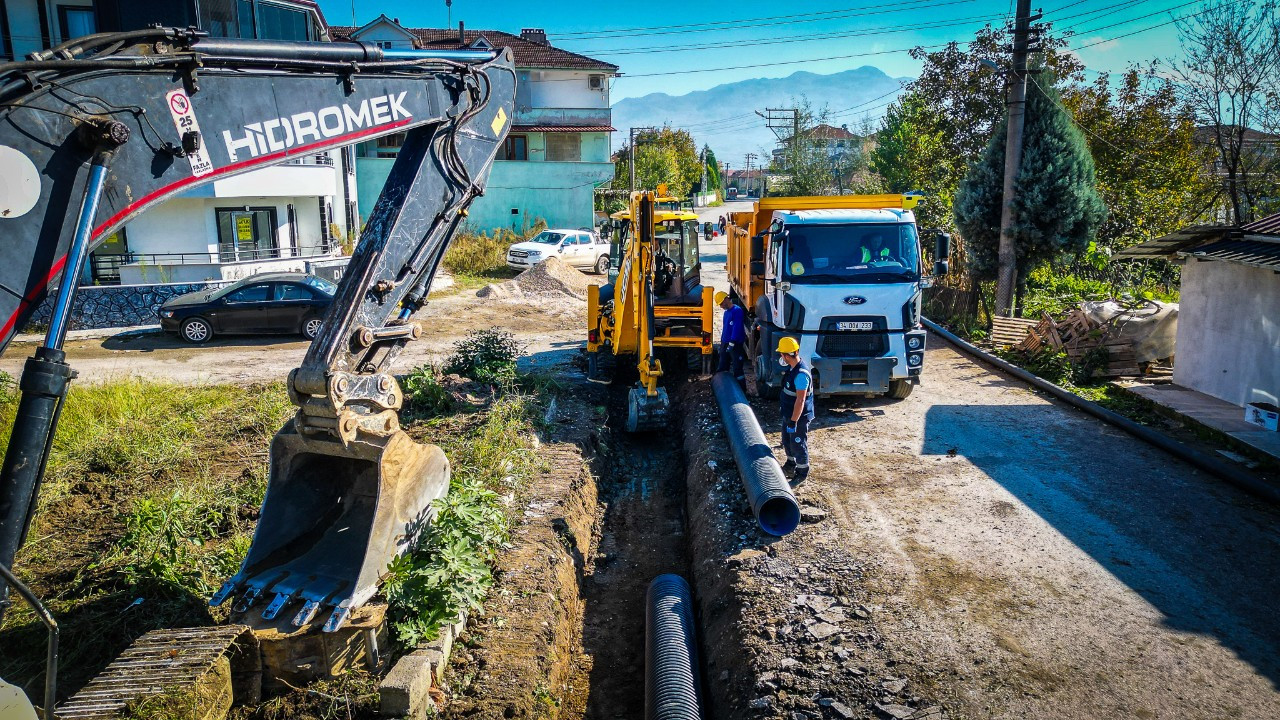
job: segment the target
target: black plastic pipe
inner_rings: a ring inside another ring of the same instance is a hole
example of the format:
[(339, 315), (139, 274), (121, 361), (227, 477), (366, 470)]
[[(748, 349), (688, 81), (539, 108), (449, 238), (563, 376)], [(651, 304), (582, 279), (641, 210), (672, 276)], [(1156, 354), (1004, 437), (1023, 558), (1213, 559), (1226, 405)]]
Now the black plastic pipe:
[(712, 385), (731, 450), (753, 512), (761, 528), (770, 535), (785, 536), (798, 526), (800, 519), (799, 506), (768, 443), (743, 390), (729, 372), (719, 372), (712, 377)]
[(665, 574), (652, 579), (646, 597), (645, 720), (700, 720), (702, 707), (696, 632), (691, 589), (683, 577), (673, 574)]
[(1121, 429), (1138, 438), (1198, 468), (1214, 475), (1258, 497), (1274, 503), (1280, 503), (1280, 488), (1224, 462), (1186, 446), (1167, 436), (1098, 405), (979, 348), (951, 333), (925, 317), (922, 322), (930, 330), (965, 352), (1018, 378), (1068, 404)]

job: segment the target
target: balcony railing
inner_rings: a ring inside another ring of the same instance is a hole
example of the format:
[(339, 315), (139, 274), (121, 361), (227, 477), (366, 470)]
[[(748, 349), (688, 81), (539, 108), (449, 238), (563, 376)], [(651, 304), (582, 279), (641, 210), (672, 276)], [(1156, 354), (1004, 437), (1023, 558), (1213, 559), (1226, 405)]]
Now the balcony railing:
[(267, 248), (237, 249), (223, 245), (218, 252), (188, 253), (145, 253), (95, 254), (90, 256), (90, 267), (93, 279), (100, 284), (118, 284), (120, 280), (120, 268), (127, 265), (159, 266), (225, 264), (281, 259), (320, 257), (331, 254), (337, 243), (327, 242), (317, 247), (302, 249), (288, 247), (284, 248)]

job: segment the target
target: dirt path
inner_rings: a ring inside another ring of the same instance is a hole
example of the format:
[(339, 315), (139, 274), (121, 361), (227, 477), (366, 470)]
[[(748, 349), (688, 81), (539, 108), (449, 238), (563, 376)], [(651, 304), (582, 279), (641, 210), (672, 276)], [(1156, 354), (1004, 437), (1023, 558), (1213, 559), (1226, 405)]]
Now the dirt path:
[[(170, 380), (181, 383), (246, 383), (282, 380), (302, 361), (309, 344), (300, 338), (272, 336), (248, 336), (217, 338), (207, 345), (195, 346), (166, 335), (125, 335), (103, 339), (71, 341), (66, 346), (70, 364), (80, 373), (78, 382), (95, 383), (126, 375)], [(439, 362), (468, 331), (496, 326), (512, 330), (525, 345), (527, 354), (521, 363), (531, 367), (549, 367), (582, 344), (584, 333), (585, 302), (566, 295), (530, 295), (517, 299), (480, 299), (470, 290), (435, 299), (414, 319), (423, 325), (423, 339), (409, 344), (395, 364), (394, 371), (403, 372), (425, 362)], [(35, 345), (15, 342), (0, 359), (0, 369), (17, 377)]]
[[(1280, 626), (1272, 609), (1280, 586), (1280, 514), (1109, 427), (986, 370), (933, 338), (923, 386), (904, 402), (863, 401), (821, 409), (810, 436), (815, 472), (796, 494), (827, 517), (768, 547), (770, 556), (751, 568), (743, 624), (759, 635), (779, 637), (770, 627), (794, 627), (775, 642), (763, 642), (757, 670), (773, 679), (760, 689), (762, 713), (727, 712), (730, 717), (765, 717), (795, 707), (782, 717), (829, 717), (1100, 718), (1279, 718)], [(816, 642), (812, 604), (803, 594), (830, 597), (843, 610), (834, 635)], [(808, 660), (808, 678), (791, 676), (786, 658)], [(758, 406), (762, 418), (776, 414)]]

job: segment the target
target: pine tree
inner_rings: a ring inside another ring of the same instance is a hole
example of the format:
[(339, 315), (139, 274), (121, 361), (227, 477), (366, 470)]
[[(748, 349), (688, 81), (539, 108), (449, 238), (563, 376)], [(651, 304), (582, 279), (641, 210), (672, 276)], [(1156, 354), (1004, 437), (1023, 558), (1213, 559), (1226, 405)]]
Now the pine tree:
[[(1033, 269), (1063, 254), (1073, 255), (1085, 252), (1107, 213), (1095, 185), (1095, 167), (1083, 133), (1076, 127), (1069, 113), (1063, 108), (1049, 71), (1042, 69), (1029, 73), (1022, 158), (1017, 176), (1013, 220), (1020, 286)], [(993, 279), (997, 273), (1007, 119), (996, 128), (981, 158), (971, 166), (958, 191), (954, 208), (956, 223), (967, 245), (970, 271), (978, 279)]]

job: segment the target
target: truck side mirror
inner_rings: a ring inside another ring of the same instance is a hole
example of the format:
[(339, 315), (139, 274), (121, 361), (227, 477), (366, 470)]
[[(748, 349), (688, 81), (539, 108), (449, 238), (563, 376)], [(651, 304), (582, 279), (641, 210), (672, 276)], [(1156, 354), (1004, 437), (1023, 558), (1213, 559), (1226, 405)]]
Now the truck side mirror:
[(939, 277), (946, 275), (949, 269), (949, 265), (947, 260), (937, 260), (934, 264), (934, 270), (933, 272), (934, 276)]
[[(951, 238), (949, 234), (944, 232), (939, 232), (935, 239), (935, 260), (945, 261), (949, 259), (951, 247)], [(945, 274), (945, 270), (941, 273), (935, 274)]]

